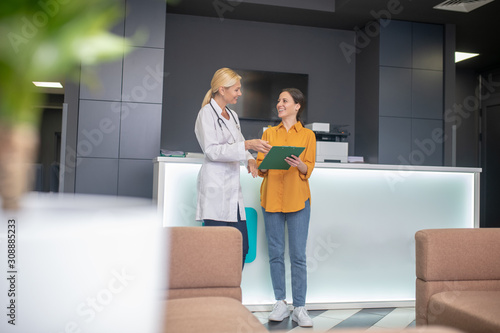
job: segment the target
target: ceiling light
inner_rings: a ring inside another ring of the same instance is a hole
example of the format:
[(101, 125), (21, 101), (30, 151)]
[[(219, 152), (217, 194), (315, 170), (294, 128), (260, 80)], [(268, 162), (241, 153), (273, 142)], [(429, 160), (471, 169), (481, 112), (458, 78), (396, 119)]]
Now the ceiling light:
[(59, 82), (41, 82), (33, 81), (33, 84), (38, 87), (56, 88), (63, 88), (62, 84)]
[(482, 6), (493, 1), (494, 0), (447, 0), (433, 7), (433, 8), (437, 9), (454, 11), (461, 12), (469, 12)]
[(474, 53), (460, 52), (455, 52), (455, 63), (462, 61), (466, 59), (468, 59), (479, 55), (478, 53)]

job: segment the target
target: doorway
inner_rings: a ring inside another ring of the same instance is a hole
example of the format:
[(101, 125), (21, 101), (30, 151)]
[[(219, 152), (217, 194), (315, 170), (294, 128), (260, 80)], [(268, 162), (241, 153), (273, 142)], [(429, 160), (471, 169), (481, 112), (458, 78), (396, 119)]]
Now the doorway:
[(61, 143), (62, 111), (63, 107), (64, 95), (60, 94), (46, 94), (46, 101), (42, 107), (42, 114), (39, 131), (39, 144), (38, 155), (36, 165), (36, 174), (34, 188), (35, 191), (44, 192), (59, 192), (59, 171)]
[(481, 149), (481, 165), (482, 169), (481, 178), (481, 208), (480, 227), (500, 227), (500, 89), (498, 86), (500, 74), (489, 77), (491, 88), (491, 82), (497, 82), (495, 89), (492, 93), (488, 93), (484, 92), (481, 107), (482, 122)]

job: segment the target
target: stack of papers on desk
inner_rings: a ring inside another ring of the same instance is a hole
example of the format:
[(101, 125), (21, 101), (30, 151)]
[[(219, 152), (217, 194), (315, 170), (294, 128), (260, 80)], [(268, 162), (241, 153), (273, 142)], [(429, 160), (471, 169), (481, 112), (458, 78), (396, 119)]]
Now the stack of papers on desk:
[(186, 157), (185, 152), (181, 151), (173, 151), (164, 149), (160, 149), (160, 156), (169, 157)]

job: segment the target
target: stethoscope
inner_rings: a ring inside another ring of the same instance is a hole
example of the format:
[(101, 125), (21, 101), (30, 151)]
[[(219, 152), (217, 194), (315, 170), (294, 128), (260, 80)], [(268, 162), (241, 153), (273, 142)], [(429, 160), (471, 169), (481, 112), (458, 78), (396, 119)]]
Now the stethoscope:
[[(217, 120), (219, 126), (222, 132), (223, 132), (223, 130), (222, 125), (223, 124), (231, 135), (233, 139), (234, 142), (236, 142), (236, 140), (234, 136), (223, 119), (221, 118), (211, 103), (211, 101), (210, 100), (210, 105), (212, 108), (218, 119)], [(239, 131), (240, 131), (240, 127), (234, 116), (229, 108), (226, 106), (225, 108), (228, 113), (229, 117), (233, 119), (235, 123), (238, 130)]]

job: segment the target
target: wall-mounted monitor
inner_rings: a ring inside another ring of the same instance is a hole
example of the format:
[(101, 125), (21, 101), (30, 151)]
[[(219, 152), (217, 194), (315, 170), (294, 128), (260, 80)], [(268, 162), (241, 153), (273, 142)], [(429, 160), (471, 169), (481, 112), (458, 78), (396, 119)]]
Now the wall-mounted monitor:
[(230, 105), (230, 108), (237, 112), (240, 119), (261, 120), (269, 121), (270, 120), (279, 120), (276, 108), (276, 106), (279, 95), (284, 88), (296, 88), (302, 91), (306, 98), (305, 107), (300, 119), (305, 122), (307, 118), (308, 74), (276, 72), (241, 69), (233, 69), (242, 77), (241, 81), (242, 85), (242, 95), (239, 99), (237, 104)]

